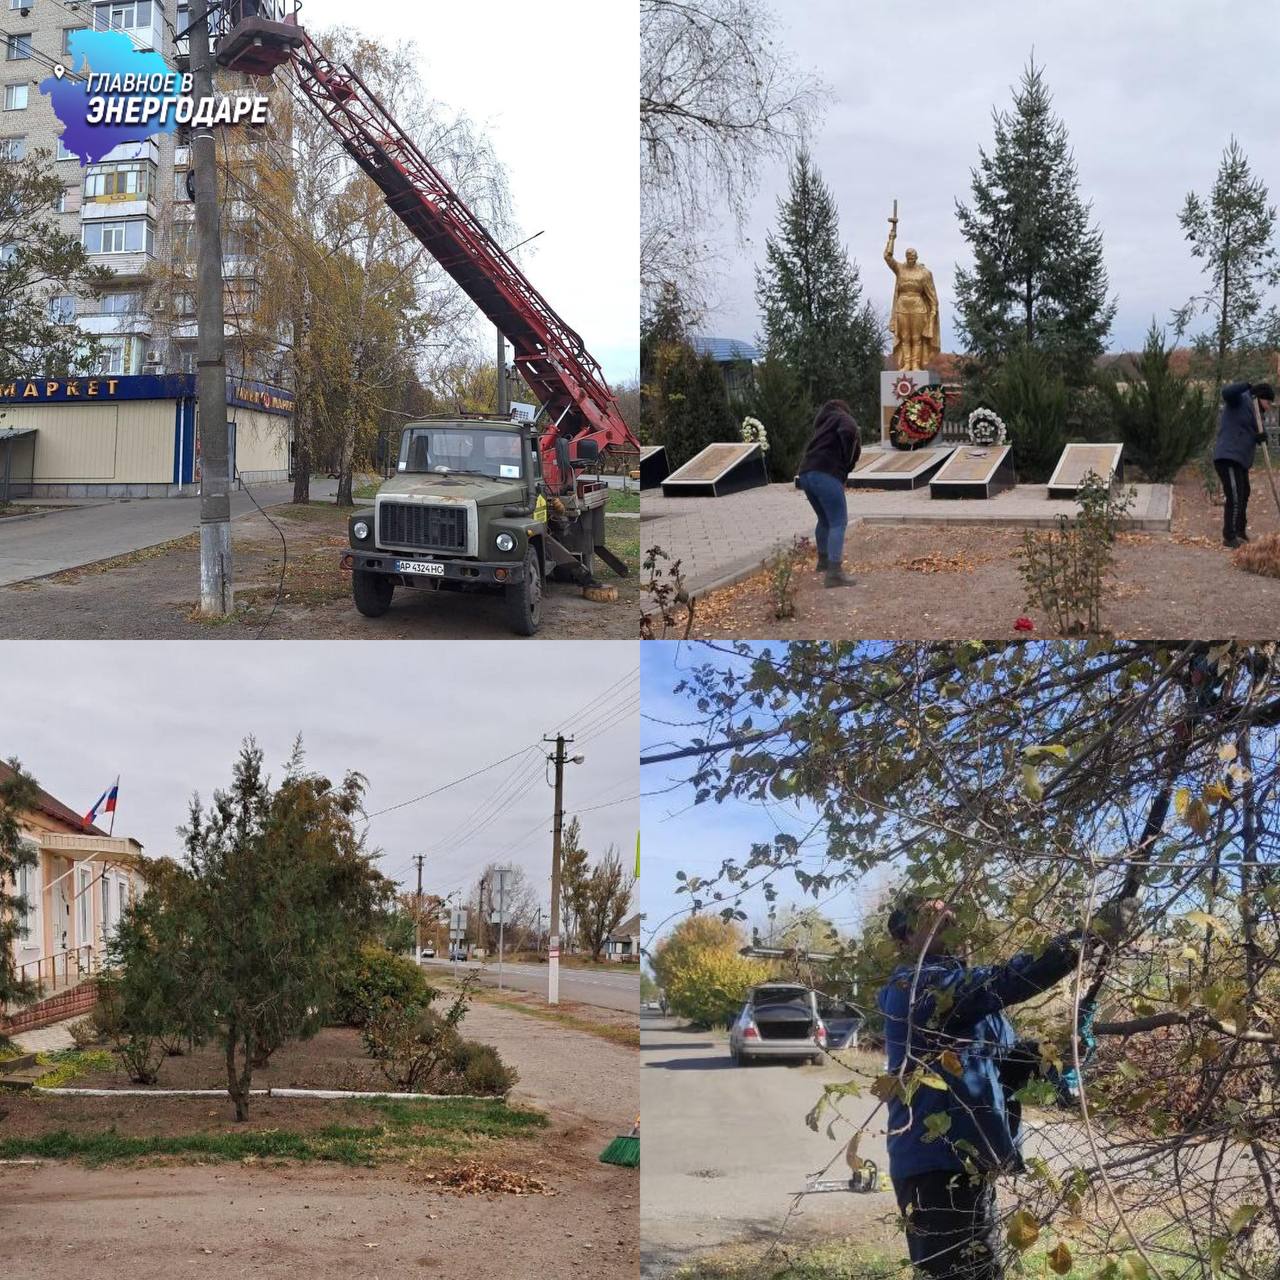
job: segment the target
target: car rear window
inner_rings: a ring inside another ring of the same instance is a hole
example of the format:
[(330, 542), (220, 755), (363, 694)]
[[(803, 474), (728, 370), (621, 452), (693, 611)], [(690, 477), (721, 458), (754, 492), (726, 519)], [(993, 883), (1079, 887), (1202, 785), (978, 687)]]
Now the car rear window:
[(806, 988), (798, 987), (773, 987), (754, 990), (752, 998), (753, 1004), (758, 1007), (807, 1001), (809, 993)]

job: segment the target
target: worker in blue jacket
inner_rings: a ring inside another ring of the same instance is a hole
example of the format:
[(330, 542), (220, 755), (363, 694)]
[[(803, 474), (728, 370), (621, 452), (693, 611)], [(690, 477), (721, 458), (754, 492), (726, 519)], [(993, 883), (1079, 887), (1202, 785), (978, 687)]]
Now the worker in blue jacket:
[(1214, 466), (1222, 484), (1225, 499), (1223, 539), (1226, 546), (1235, 548), (1248, 539), (1246, 530), (1247, 508), (1250, 494), (1249, 473), (1254, 461), (1257, 445), (1265, 442), (1265, 435), (1260, 431), (1254, 405), (1262, 415), (1269, 411), (1275, 399), (1274, 388), (1268, 383), (1235, 382), (1222, 389), (1222, 409), (1213, 455)]
[[(1013, 1095), (1042, 1070), (1038, 1044), (1019, 1040), (1005, 1009), (1048, 990), (1076, 970), (1083, 933), (1078, 929), (1058, 937), (1038, 956), (1022, 954), (1003, 964), (972, 966), (949, 952), (946, 939), (954, 917), (944, 902), (907, 897), (889, 914), (889, 933), (898, 941), (903, 959), (877, 997), (885, 1022), (888, 1072), (896, 1074), (907, 1060), (906, 1075), (918, 1066), (944, 1081), (947, 1088), (917, 1087), (909, 1104), (897, 1095), (887, 1104), (889, 1169), (899, 1207), (906, 1219), (909, 1254), (918, 1274), (938, 1280), (1000, 1280), (1004, 1273), (1000, 1257), (995, 1181), (999, 1174), (1021, 1170), (1020, 1103)], [(1108, 903), (1091, 921), (1088, 938), (1111, 941), (1130, 932), (1137, 907), (1131, 898)], [(960, 1063), (958, 1075), (940, 1060), (948, 1049)]]

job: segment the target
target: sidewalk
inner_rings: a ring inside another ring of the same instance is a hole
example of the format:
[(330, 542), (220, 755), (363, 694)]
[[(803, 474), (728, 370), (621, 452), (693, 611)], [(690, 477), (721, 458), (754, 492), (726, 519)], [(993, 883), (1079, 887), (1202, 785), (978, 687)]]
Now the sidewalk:
[(69, 1026), (81, 1019), (77, 1017), (32, 1031), (15, 1034), (10, 1039), (15, 1045), (26, 1053), (46, 1053), (75, 1048), (74, 1041), (69, 1031)]
[[(658, 491), (646, 491), (642, 501), (642, 552), (659, 545), (673, 560), (680, 559), (689, 591), (699, 595), (728, 584), (758, 569), (762, 562), (799, 536), (814, 537), (814, 516), (805, 495), (789, 484), (775, 484), (718, 498), (667, 498)], [(1072, 500), (1049, 500), (1045, 485), (1019, 485), (986, 500), (933, 500), (926, 485), (913, 491), (860, 489), (848, 491), (850, 527), (862, 523), (936, 526), (941, 539), (947, 526), (965, 525), (1006, 528), (1057, 527), (1059, 516), (1075, 516), (1079, 506)], [(1134, 486), (1136, 497), (1123, 529), (1157, 533), (1169, 533), (1172, 521), (1172, 486), (1143, 484)]]

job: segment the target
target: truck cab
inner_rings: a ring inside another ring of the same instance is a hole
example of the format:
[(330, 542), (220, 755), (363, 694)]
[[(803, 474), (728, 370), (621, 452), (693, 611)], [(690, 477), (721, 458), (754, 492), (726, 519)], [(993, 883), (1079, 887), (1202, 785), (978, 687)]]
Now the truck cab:
[(367, 618), (387, 613), (396, 588), (500, 592), (506, 600), (508, 621), (517, 634), (532, 635), (540, 626), (543, 585), (550, 568), (544, 545), (549, 519), (536, 436), (531, 424), (477, 415), (411, 423), (403, 432), (396, 474), (379, 489), (373, 509), (356, 512), (349, 520), (349, 549), (342, 564), (351, 570), (354, 605)]

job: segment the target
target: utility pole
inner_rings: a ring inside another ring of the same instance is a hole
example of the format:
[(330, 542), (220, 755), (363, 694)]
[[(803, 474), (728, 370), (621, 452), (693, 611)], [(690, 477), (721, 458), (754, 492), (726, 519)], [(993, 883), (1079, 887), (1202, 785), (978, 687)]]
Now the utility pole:
[[(566, 739), (562, 734), (555, 738), (555, 755), (551, 758), (555, 766), (555, 799), (548, 954), (548, 1004), (553, 1005), (559, 1004), (560, 905), (561, 857), (563, 816), (563, 778), (566, 759), (564, 747), (574, 739)], [(552, 740), (544, 737), (544, 741)]]
[[(195, 190), (195, 223), (197, 243), (197, 330), (200, 485), (200, 610), (204, 616), (226, 616), (234, 609), (230, 508), (224, 307), (216, 141), (213, 125), (192, 132), (191, 151)], [(212, 98), (214, 90), (208, 0), (191, 0), (189, 38), (193, 94), (197, 100)]]
[(417, 869), (417, 884), (414, 915), (415, 923), (415, 961), (420, 965), (422, 961), (422, 930), (421, 926), (422, 904), (422, 878), (424, 858), (424, 854), (418, 854), (414, 859)]
[(505, 915), (505, 890), (507, 871), (500, 868), (496, 873), (498, 877), (499, 954), (498, 975), (498, 987), (500, 991), (503, 987), (504, 939)]
[(506, 340), (500, 329), (497, 333), (497, 411), (499, 415), (505, 417), (510, 413), (510, 398), (506, 372)]

